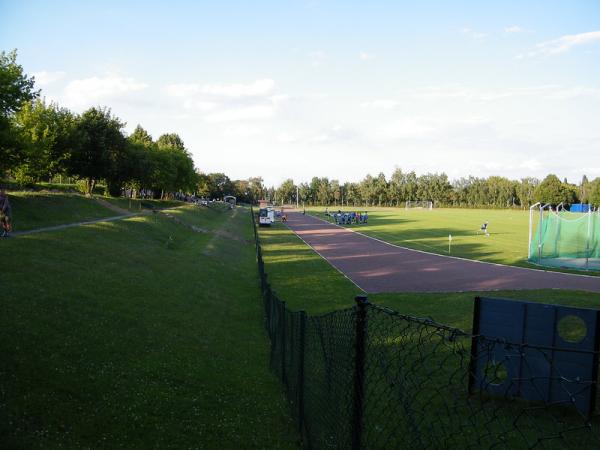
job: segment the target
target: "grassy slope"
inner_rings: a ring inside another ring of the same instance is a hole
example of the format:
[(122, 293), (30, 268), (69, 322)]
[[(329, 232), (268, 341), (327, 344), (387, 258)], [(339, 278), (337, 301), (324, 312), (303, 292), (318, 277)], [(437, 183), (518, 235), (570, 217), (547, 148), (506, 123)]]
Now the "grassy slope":
[(78, 222), (108, 217), (118, 215), (114, 212), (93, 200), (78, 194), (22, 192), (10, 192), (9, 197), (12, 208), (14, 231), (22, 231), (42, 227)]
[[(0, 241), (5, 264), (0, 276), (2, 291), (0, 314), (0, 448), (90, 448), (107, 447), (146, 448), (253, 448), (295, 447), (297, 438), (278, 382), (268, 371), (268, 345), (263, 326), (253, 246), (210, 233), (196, 233), (159, 214)], [(184, 211), (186, 215), (212, 215), (198, 220), (251, 240), (249, 217), (243, 209), (234, 216), (207, 210)]]
[[(361, 292), (354, 284), (313, 251), (283, 225), (277, 223), (271, 229), (261, 228), (260, 233), (263, 246), (266, 269), (274, 288), (292, 309), (304, 309), (313, 314), (317, 314), (352, 306), (354, 296)], [(600, 294), (576, 291), (543, 290), (531, 291), (497, 291), (485, 293), (419, 294), (373, 294), (369, 296), (370, 301), (387, 306), (402, 313), (418, 316), (428, 316), (439, 322), (469, 330), (472, 324), (472, 302), (475, 295), (484, 295), (594, 308), (600, 308)]]

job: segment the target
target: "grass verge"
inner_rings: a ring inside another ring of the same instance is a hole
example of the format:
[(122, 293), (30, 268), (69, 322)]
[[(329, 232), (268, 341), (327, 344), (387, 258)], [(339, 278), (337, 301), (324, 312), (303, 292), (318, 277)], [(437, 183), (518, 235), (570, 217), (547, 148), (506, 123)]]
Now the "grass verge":
[[(279, 383), (268, 371), (268, 343), (264, 329), (253, 245), (215, 233), (197, 233), (158, 213), (109, 223), (99, 223), (60, 231), (23, 236), (0, 242), (6, 264), (0, 275), (2, 290), (0, 314), (0, 448), (297, 448), (298, 437)], [(197, 219), (251, 242), (250, 216), (245, 210)], [(200, 209), (185, 211), (186, 215), (211, 213)]]

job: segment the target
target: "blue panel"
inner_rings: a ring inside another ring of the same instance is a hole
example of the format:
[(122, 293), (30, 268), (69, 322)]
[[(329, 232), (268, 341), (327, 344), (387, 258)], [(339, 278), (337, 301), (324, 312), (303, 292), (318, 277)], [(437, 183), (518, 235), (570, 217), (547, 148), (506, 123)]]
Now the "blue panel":
[[(599, 311), (594, 310), (512, 300), (488, 298), (477, 298), (475, 310), (473, 346), (471, 350), (471, 367), (470, 390), (484, 391), (490, 394), (522, 398), (528, 400), (574, 407), (584, 414), (590, 414), (594, 407), (595, 399), (599, 343), (597, 333)], [(585, 323), (587, 334), (580, 342), (568, 342), (558, 334), (558, 324), (565, 316), (577, 316)], [(498, 367), (498, 363), (505, 371), (505, 380), (501, 382), (494, 378), (491, 368)]]

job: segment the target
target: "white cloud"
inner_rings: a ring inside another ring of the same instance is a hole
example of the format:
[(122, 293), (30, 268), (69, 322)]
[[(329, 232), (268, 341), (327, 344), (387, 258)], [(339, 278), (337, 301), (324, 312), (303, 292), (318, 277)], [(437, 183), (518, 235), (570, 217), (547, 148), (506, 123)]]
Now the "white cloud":
[(360, 50), (359, 55), (360, 60), (365, 61), (371, 60), (375, 59), (375, 55), (362, 51), (361, 52)]
[(389, 99), (379, 99), (362, 103), (361, 106), (367, 108), (379, 109), (388, 110), (392, 110), (398, 107), (401, 104), (397, 101)]
[(467, 27), (464, 27), (458, 31), (462, 34), (474, 40), (480, 40), (486, 37), (488, 35), (485, 33), (479, 32)]
[[(200, 119), (210, 123), (263, 120), (273, 117), (278, 106), (288, 100), (289, 96), (277, 93), (275, 81), (266, 77), (247, 83), (218, 83), (214, 84), (180, 83), (168, 84), (163, 91), (170, 97), (183, 100), (182, 104), (185, 109), (191, 112), (195, 112)], [(248, 132), (249, 128), (243, 130), (240, 128), (230, 128), (228, 134), (239, 136), (253, 134)]]
[(517, 55), (517, 59), (530, 58), (540, 56), (547, 56), (560, 54), (568, 52), (574, 47), (593, 44), (596, 43), (600, 43), (600, 30), (572, 35), (566, 35), (553, 40), (542, 42), (536, 45), (534, 50), (521, 54)]
[(43, 87), (61, 80), (65, 77), (66, 73), (62, 71), (56, 71), (52, 72), (44, 71), (40, 71), (32, 73), (35, 79), (36, 86)]
[(269, 119), (274, 116), (275, 110), (274, 105), (264, 104), (263, 105), (241, 106), (227, 108), (205, 115), (204, 120), (211, 123), (236, 121), (259, 120)]
[(198, 94), (203, 94), (209, 96), (238, 98), (245, 97), (257, 97), (271, 94), (275, 86), (275, 82), (271, 79), (262, 79), (246, 84), (239, 83), (235, 84), (211, 84), (201, 85), (194, 83), (182, 83), (170, 84), (165, 89), (168, 95), (175, 97), (186, 97)]
[(509, 34), (513, 34), (522, 33), (526, 31), (525, 29), (521, 27), (516, 25), (511, 25), (513, 26), (506, 27), (504, 30), (505, 33)]
[(275, 82), (271, 79), (260, 79), (262, 80), (257, 80), (249, 84), (222, 84), (206, 85), (201, 88), (201, 92), (204, 94), (228, 97), (251, 97), (264, 96), (270, 94), (273, 90), (275, 86)]
[(63, 99), (67, 105), (75, 108), (93, 105), (103, 101), (120, 99), (132, 93), (143, 91), (149, 86), (145, 83), (139, 82), (130, 77), (124, 77), (114, 74), (110, 74), (104, 77), (95, 76), (90, 78), (75, 80), (68, 83), (64, 90)]
[(314, 67), (318, 67), (322, 65), (325, 61), (327, 56), (325, 52), (321, 50), (317, 50), (317, 51), (310, 52), (308, 55), (311, 61), (311, 65)]

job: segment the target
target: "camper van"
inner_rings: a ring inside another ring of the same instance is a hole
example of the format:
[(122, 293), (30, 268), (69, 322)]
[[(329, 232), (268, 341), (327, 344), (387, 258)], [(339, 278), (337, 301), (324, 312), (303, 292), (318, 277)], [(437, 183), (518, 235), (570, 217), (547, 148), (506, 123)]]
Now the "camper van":
[(270, 226), (275, 220), (275, 216), (274, 211), (272, 207), (269, 207), (265, 208), (260, 208), (259, 211), (259, 225), (262, 226)]

